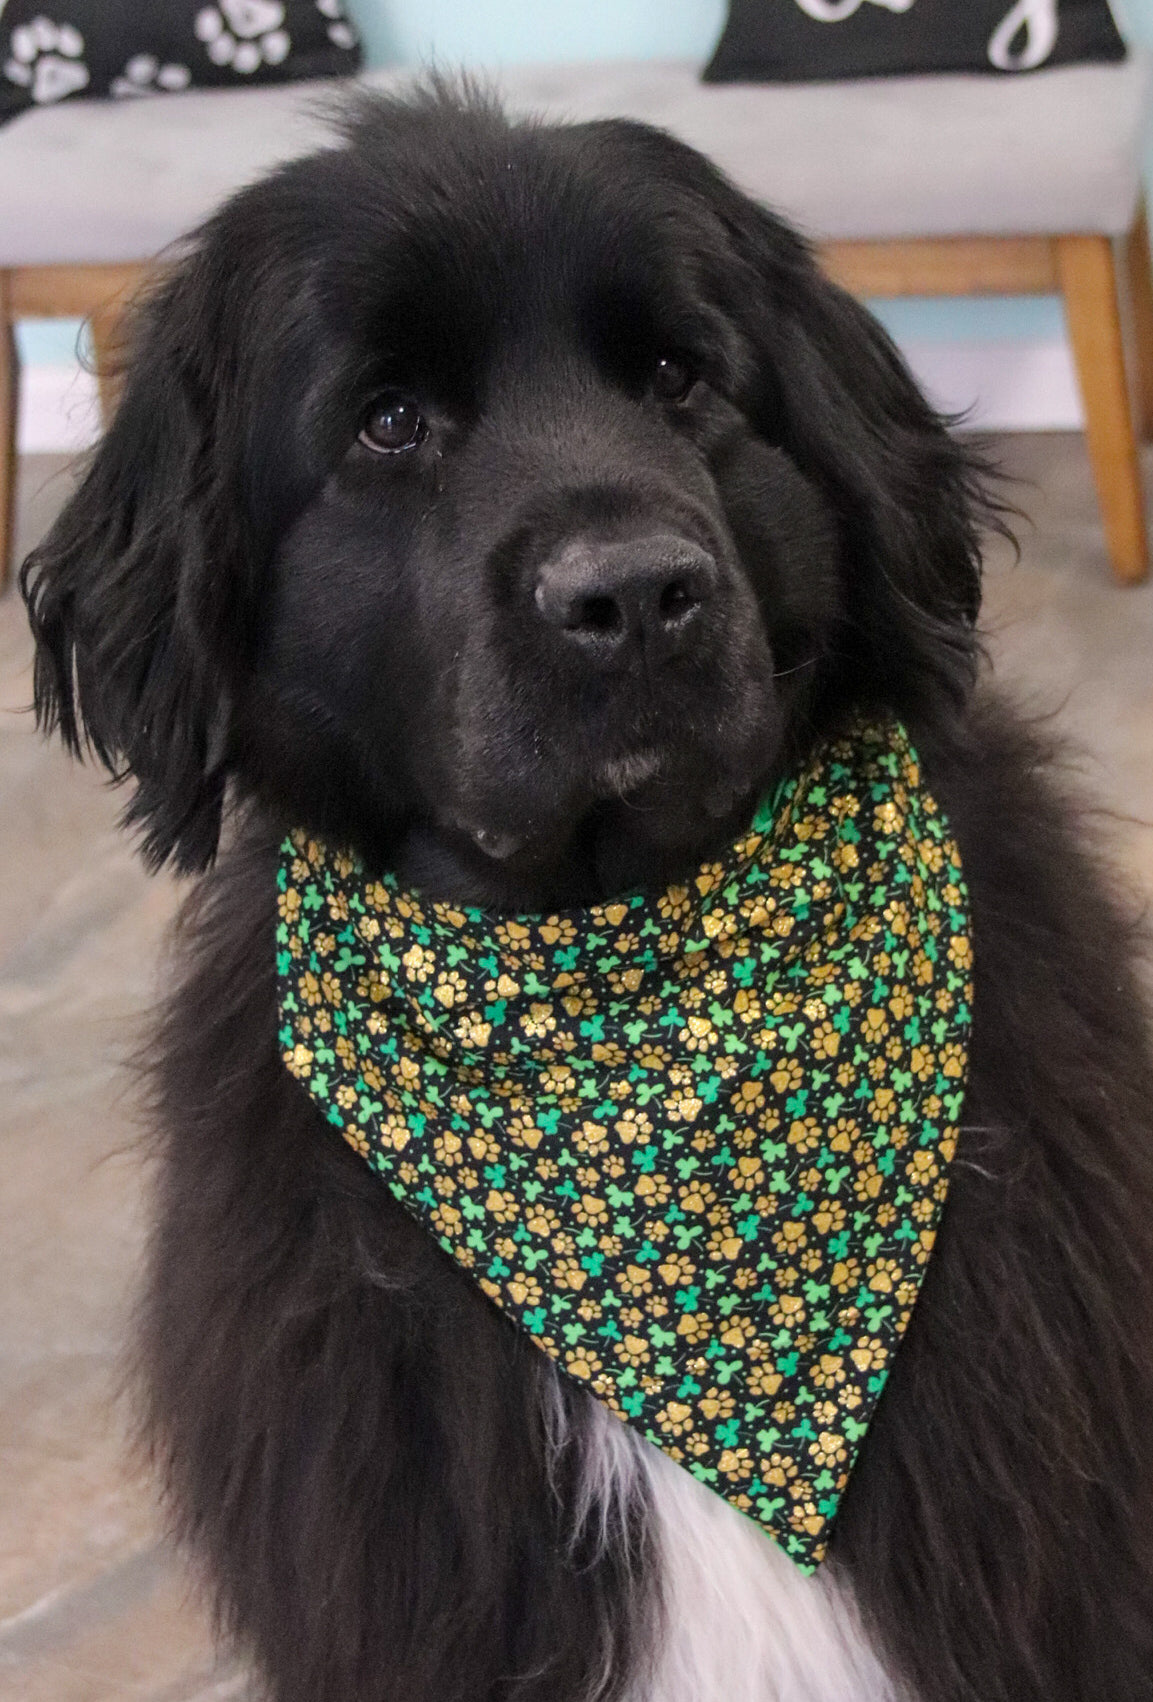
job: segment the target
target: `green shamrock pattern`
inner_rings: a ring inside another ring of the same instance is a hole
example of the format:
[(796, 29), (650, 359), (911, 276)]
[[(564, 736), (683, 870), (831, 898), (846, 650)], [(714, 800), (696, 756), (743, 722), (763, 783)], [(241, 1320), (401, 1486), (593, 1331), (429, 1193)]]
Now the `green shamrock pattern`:
[(669, 890), (542, 916), (502, 916), (424, 899), (298, 830), (284, 842), (278, 875), (278, 981), (283, 1061), (325, 1114), (450, 1255), (560, 1367), (702, 1481), (759, 1522), (806, 1571), (823, 1559), (836, 1509), (919, 1291), (943, 1207), (964, 1094), (971, 1004), (971, 940), (959, 855), (901, 726), (861, 725), (823, 745), (802, 772), (782, 782), (726, 856)]

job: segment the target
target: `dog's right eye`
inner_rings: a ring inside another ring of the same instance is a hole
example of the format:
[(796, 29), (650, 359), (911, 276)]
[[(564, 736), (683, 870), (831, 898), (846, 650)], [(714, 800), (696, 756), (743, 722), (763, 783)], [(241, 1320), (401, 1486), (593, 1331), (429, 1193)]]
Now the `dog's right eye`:
[(695, 384), (697, 376), (686, 359), (669, 354), (659, 359), (653, 370), (651, 381), (654, 394), (664, 402), (679, 403), (687, 399)]
[(415, 402), (400, 391), (389, 390), (376, 397), (365, 414), (358, 441), (374, 452), (380, 454), (395, 454), (416, 447), (428, 433), (426, 423)]

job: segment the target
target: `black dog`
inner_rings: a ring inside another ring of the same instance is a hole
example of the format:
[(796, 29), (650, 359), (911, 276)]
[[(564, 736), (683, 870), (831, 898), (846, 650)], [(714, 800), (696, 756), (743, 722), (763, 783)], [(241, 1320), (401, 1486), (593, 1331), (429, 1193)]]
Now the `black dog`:
[[(1153, 1696), (1153, 1075), (1128, 926), (1095, 871), (1035, 742), (978, 680), (980, 465), (943, 429), (871, 317), (821, 277), (803, 243), (683, 145), (638, 124), (512, 125), (484, 101), (439, 90), (355, 110), (339, 146), (283, 168), (210, 220), (143, 309), (125, 397), (81, 488), (22, 576), (36, 634), (40, 719), (137, 783), (128, 811), (153, 865), (212, 866), (228, 803), (228, 847), (187, 903), (182, 973), (153, 1054), (156, 1119), (163, 1136), (158, 1216), (140, 1336), (149, 1428), (180, 1529), (207, 1566), (226, 1628), (254, 1653), (277, 1702), (769, 1702), (874, 1702), (1133, 1702)], [(860, 706), (903, 718), (960, 843), (972, 897), (977, 986), (965, 1128), (938, 1253), (836, 1521), (830, 1561), (808, 1582), (743, 1518), (673, 1465), (654, 1476), (625, 1432), (491, 1307), (323, 1122), (279, 1062), (273, 972), (275, 845), (288, 825), (311, 827), (431, 894), (520, 911), (588, 900), (685, 872), (741, 829), (765, 784)]]

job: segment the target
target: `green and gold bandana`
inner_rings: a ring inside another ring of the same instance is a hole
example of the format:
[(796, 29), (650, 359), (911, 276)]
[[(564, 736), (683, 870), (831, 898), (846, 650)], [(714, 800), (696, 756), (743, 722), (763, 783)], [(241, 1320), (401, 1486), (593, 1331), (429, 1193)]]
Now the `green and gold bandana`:
[(688, 1470), (758, 1522), (807, 1570), (823, 1558), (832, 1519), (917, 1297), (941, 1213), (963, 1100), (971, 1001), (969, 919), (958, 853), (902, 727), (865, 725), (824, 747), (760, 809), (749, 832), (684, 886), (545, 916), (502, 917), (421, 897), (298, 831), (284, 843), (279, 871), (278, 979), (283, 1060), (332, 1122), (443, 1247), (555, 1362)]

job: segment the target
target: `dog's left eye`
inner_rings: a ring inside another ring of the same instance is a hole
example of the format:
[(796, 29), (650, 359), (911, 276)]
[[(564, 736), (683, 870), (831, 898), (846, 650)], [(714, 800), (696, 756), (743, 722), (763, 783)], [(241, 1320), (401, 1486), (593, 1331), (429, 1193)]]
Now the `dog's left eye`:
[(653, 370), (651, 382), (654, 394), (663, 401), (675, 403), (685, 400), (696, 381), (696, 375), (685, 360), (671, 355), (662, 357), (658, 360)]
[(416, 447), (428, 433), (426, 423), (415, 402), (400, 391), (389, 390), (376, 397), (367, 411), (359, 435), (359, 441), (372, 451), (382, 454), (395, 454)]

